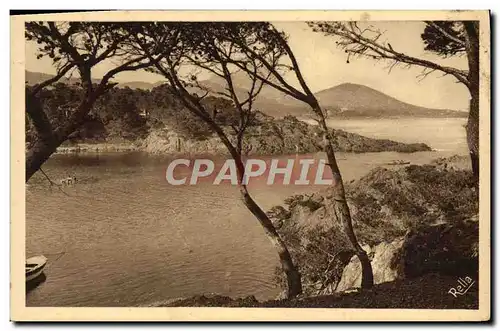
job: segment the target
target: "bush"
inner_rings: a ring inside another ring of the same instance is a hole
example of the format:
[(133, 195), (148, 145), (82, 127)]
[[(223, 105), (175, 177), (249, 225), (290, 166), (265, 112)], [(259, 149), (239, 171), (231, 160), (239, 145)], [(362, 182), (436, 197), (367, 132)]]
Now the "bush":
[[(344, 267), (353, 255), (353, 251), (349, 249), (350, 245), (339, 230), (329, 229), (318, 226), (309, 228), (302, 227), (292, 215), (300, 208), (304, 207), (313, 213), (324, 206), (318, 195), (295, 195), (285, 199), (285, 206), (275, 206), (267, 213), (277, 226), (277, 230), (287, 245), (294, 262), (297, 266), (302, 276), (303, 291), (305, 295), (317, 295), (333, 284), (337, 284), (340, 279)], [(278, 284), (285, 289), (286, 283), (281, 268), (277, 267), (275, 277)]]
[(300, 194), (302, 195), (294, 195), (289, 197), (285, 199), (285, 203), (291, 211), (294, 207), (300, 206), (307, 207), (312, 212), (313, 212), (323, 206), (324, 205), (320, 202), (314, 199), (312, 195), (304, 195)]

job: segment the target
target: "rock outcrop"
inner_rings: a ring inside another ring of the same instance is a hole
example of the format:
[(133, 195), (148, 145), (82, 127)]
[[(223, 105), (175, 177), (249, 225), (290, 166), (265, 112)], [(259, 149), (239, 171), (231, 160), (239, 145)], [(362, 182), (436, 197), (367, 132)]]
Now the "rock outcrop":
[[(290, 116), (280, 119), (262, 116), (259, 120), (259, 124), (249, 128), (244, 143), (244, 149), (251, 155), (283, 155), (301, 153), (315, 153), (322, 150), (321, 145), (321, 133), (317, 126), (308, 124)], [(166, 127), (160, 130), (151, 131), (141, 144), (141, 149), (150, 153), (198, 153), (227, 154), (226, 148), (215, 135), (203, 139), (185, 138), (170, 127)], [(431, 151), (430, 147), (422, 143), (407, 144), (385, 139), (374, 139), (341, 130), (334, 130), (335, 136), (335, 151), (360, 153), (369, 152), (385, 152), (390, 151), (408, 153), (420, 151)]]
[[(393, 281), (401, 277), (401, 271), (398, 264), (393, 262), (399, 254), (404, 242), (405, 241), (401, 238), (389, 243), (384, 242), (372, 247), (363, 244), (363, 248), (367, 253), (371, 260), (375, 284)], [(361, 265), (357, 256), (353, 256), (348, 264), (344, 269), (340, 280), (335, 290), (337, 292), (343, 292), (354, 287), (360, 287), (362, 274)]]
[[(371, 258), (376, 284), (434, 273), (463, 276), (477, 272), (478, 217), (478, 198), (471, 172), (467, 170), (452, 170), (436, 165), (417, 166), (413, 165), (394, 170), (383, 168), (375, 169), (362, 178), (348, 185), (346, 190), (356, 236)], [(332, 211), (331, 189), (326, 189), (309, 196), (296, 196), (287, 200), (280, 213), (271, 214), (275, 222), (281, 224), (279, 230), (301, 270), (305, 295), (322, 295), (345, 290), (360, 285), (360, 265), (338, 221)]]

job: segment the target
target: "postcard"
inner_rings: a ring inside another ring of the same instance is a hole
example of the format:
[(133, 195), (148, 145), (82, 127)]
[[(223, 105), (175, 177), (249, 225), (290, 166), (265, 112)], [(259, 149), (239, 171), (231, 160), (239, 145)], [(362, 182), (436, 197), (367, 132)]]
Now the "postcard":
[(486, 321), (490, 320), (490, 113), (490, 13), (486, 11), (99, 11), (95, 12), (11, 15), (11, 321)]

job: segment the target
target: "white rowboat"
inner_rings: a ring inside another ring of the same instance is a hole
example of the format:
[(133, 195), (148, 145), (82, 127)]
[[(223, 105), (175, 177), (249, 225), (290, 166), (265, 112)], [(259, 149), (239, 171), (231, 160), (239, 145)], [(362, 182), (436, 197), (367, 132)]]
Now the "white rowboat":
[(42, 255), (38, 255), (40, 256), (35, 256), (30, 258), (26, 260), (25, 270), (26, 278), (26, 282), (27, 282), (36, 278), (41, 275), (45, 266), (47, 262), (47, 258)]

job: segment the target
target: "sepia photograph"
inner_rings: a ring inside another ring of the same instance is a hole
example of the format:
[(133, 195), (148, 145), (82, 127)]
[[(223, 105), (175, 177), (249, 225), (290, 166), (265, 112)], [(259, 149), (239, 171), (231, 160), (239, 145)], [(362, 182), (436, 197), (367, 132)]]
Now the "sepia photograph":
[(490, 24), (489, 11), (271, 12), (117, 12), (11, 15), (11, 92), (12, 205), (11, 236), (11, 319), (17, 321), (66, 320), (251, 320), (332, 320), (452, 320), (485, 321), (490, 319)]

